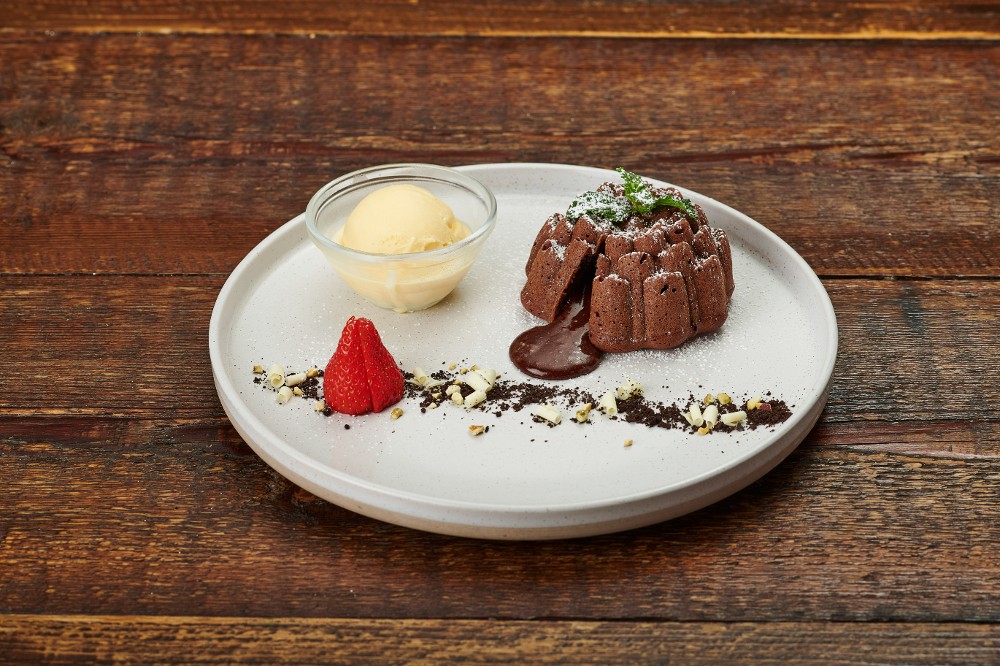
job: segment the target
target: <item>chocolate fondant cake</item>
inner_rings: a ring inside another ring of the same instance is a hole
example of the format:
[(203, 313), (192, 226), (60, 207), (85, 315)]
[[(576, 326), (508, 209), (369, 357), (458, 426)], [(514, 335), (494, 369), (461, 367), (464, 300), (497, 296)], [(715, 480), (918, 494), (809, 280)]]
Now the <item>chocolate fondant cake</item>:
[(647, 348), (673, 348), (696, 335), (718, 329), (728, 317), (728, 301), (734, 290), (731, 249), (725, 232), (711, 227), (703, 210), (672, 188), (656, 188), (636, 175), (620, 169), (625, 184), (606, 183), (576, 199), (565, 214), (554, 214), (544, 223), (533, 244), (526, 266), (527, 280), (520, 297), (525, 309), (550, 323), (573, 292), (590, 284), (589, 338), (602, 351), (619, 352)]

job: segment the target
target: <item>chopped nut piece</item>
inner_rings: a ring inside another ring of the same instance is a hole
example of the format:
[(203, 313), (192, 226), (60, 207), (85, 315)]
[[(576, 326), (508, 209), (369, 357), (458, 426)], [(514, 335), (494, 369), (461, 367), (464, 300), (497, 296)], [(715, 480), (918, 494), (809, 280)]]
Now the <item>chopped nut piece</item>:
[(284, 383), (286, 386), (293, 387), (297, 386), (306, 380), (306, 373), (296, 373), (285, 377)]
[(756, 396), (747, 401), (746, 406), (746, 410), (752, 410), (757, 409), (760, 405), (762, 401), (761, 396)]
[(431, 397), (436, 400), (438, 400), (442, 397), (442, 393), (440, 392), (435, 392), (431, 394)]
[(698, 434), (701, 435), (707, 435), (711, 430), (711, 428), (704, 426), (705, 427), (700, 427), (698, 430)]
[(429, 409), (434, 409), (438, 408), (438, 403), (436, 402), (432, 402), (428, 404), (426, 408)]
[(597, 406), (608, 416), (614, 416), (619, 412), (615, 398), (615, 391), (609, 389), (601, 398)]
[(719, 411), (716, 405), (712, 404), (707, 406), (703, 413), (703, 417), (705, 422), (709, 428), (714, 428), (719, 419)]
[(474, 364), (469, 368), (470, 371), (474, 371), (478, 370), (478, 365)]
[(464, 402), (466, 408), (471, 408), (476, 406), (486, 400), (486, 391), (476, 390), (465, 397)]
[(325, 400), (319, 398), (314, 404), (314, 410), (317, 412), (322, 412), (326, 407)]
[(730, 427), (735, 427), (747, 418), (747, 413), (743, 410), (734, 412), (721, 415), (721, 422)]
[(592, 407), (592, 403), (586, 403), (575, 411), (575, 420), (580, 423), (584, 423), (588, 421), (589, 417)]
[(262, 374), (264, 373), (264, 369), (262, 365), (260, 364), (254, 364), (253, 367), (253, 373), (256, 374)]
[(463, 375), (467, 374), (469, 370), (465, 367), (463, 367), (459, 369), (459, 373)]
[(708, 405), (715, 403), (716, 397), (712, 394), (708, 392), (703, 399), (703, 404)]
[(453, 362), (448, 365), (448, 369), (451, 370), (455, 370), (458, 364)]
[(319, 376), (319, 370), (315, 367), (310, 367), (306, 372), (307, 378), (314, 378)]
[(631, 439), (626, 439), (624, 443), (624, 446), (627, 447), (631, 447), (633, 444), (633, 440)]
[(279, 404), (285, 404), (292, 398), (293, 394), (291, 387), (283, 386), (278, 390), (276, 398)]
[(390, 415), (393, 420), (399, 419), (403, 415), (404, 411), (401, 408), (397, 407), (391, 410)]
[(293, 389), (293, 394), (300, 397), (304, 396), (304, 393), (300, 386), (295, 386)]
[(460, 391), (456, 391), (451, 394), (451, 398), (452, 402), (458, 405), (464, 404), (464, 399)]
[(460, 393), (461, 389), (459, 385), (452, 384), (445, 389), (445, 395), (452, 396), (457, 393)]
[(731, 404), (731, 397), (726, 393), (719, 393), (717, 396), (719, 403), (723, 405)]
[(545, 404), (547, 405), (537, 405), (532, 411), (533, 415), (557, 426), (561, 421), (561, 413), (555, 406)]
[(468, 428), (470, 433), (474, 436), (478, 436), (484, 433), (486, 429), (486, 427), (482, 425), (470, 425)]

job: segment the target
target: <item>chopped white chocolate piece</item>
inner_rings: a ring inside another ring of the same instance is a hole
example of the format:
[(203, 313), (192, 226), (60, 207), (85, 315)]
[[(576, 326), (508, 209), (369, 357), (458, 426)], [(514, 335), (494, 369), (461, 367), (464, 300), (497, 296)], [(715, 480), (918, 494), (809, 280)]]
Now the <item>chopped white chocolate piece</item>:
[(292, 388), (286, 386), (282, 386), (278, 391), (276, 397), (279, 404), (285, 404), (292, 398), (293, 394)]
[(710, 405), (714, 403), (716, 401), (716, 397), (712, 394), (708, 392), (703, 399), (703, 403), (706, 405)]
[(711, 404), (703, 411), (703, 417), (706, 424), (712, 429), (719, 422), (719, 411), (716, 405)]
[(718, 400), (721, 405), (726, 405), (731, 403), (731, 397), (726, 393), (722, 392), (717, 395)]
[(318, 399), (314, 404), (314, 410), (317, 412), (323, 412), (326, 407), (325, 399)]
[(432, 402), (428, 404), (426, 408), (429, 409), (435, 409), (439, 406), (437, 402)]
[(615, 416), (618, 412), (617, 404), (615, 398), (615, 391), (609, 389), (601, 398), (597, 406), (608, 416)]
[(401, 408), (397, 407), (392, 409), (390, 413), (390, 417), (394, 420), (398, 419), (403, 415), (404, 411)]
[(491, 388), (495, 383), (499, 375), (494, 368), (480, 368), (477, 372), (488, 382)]
[(696, 403), (692, 403), (689, 407), (689, 413), (690, 417), (688, 420), (691, 425), (696, 426), (702, 426), (704, 423), (704, 418), (700, 406)]
[(300, 397), (304, 396), (304, 391), (299, 386), (295, 386), (293, 389), (293, 394)]
[(631, 439), (626, 439), (624, 443), (624, 447), (631, 447), (633, 444), (633, 440)]
[(310, 367), (306, 372), (306, 376), (309, 378), (314, 378), (318, 376), (319, 372), (318, 368), (314, 367)]
[(747, 401), (746, 406), (746, 410), (753, 410), (758, 408), (762, 402), (762, 398), (760, 396), (756, 396)]
[(618, 400), (625, 400), (636, 395), (641, 395), (643, 391), (643, 387), (642, 384), (626, 377), (626, 383), (616, 388), (616, 396)]
[(735, 427), (745, 420), (748, 416), (746, 412), (742, 410), (721, 415), (721, 422), (730, 427)]
[(466, 408), (471, 408), (476, 406), (486, 400), (486, 391), (476, 390), (464, 398), (464, 404)]
[(592, 409), (592, 403), (585, 403), (575, 411), (575, 420), (580, 423), (584, 423), (588, 421), (590, 413)]
[(532, 411), (533, 415), (542, 419), (557, 426), (561, 421), (561, 412), (555, 407), (551, 405), (546, 404), (536, 406)]
[(458, 405), (464, 404), (464, 399), (460, 391), (456, 391), (451, 394), (451, 398), (452, 402)]
[(413, 369), (413, 378), (412, 382), (420, 386), (426, 386), (426, 385), (430, 378), (421, 368), (417, 367)]
[(297, 386), (305, 381), (307, 377), (305, 373), (296, 373), (285, 377), (284, 383), (286, 386), (293, 387)]
[(445, 395), (452, 396), (457, 393), (460, 393), (461, 389), (459, 385), (452, 384), (445, 389)]
[(486, 392), (492, 388), (492, 384), (478, 371), (470, 371), (465, 377), (465, 383), (472, 387), (474, 390)]
[(267, 375), (269, 385), (273, 388), (278, 388), (284, 385), (285, 379), (284, 370), (283, 366), (276, 364), (272, 364), (269, 369)]

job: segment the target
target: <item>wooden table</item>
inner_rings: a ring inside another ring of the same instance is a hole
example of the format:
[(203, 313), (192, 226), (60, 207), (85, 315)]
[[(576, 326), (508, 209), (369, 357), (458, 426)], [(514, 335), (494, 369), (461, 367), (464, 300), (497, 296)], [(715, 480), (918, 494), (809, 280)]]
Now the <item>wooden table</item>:
[[(1000, 84), (1000, 5), (994, 2), (751, 3), (571, 2), (250, 2), (0, 1), (0, 662), (311, 663), (333, 661), (796, 663), (1000, 663), (1000, 281)], [(252, 247), (301, 210), (318, 186), (354, 168), (398, 160), (461, 164), (531, 160), (629, 168), (718, 198), (760, 221), (790, 243), (822, 278), (839, 316), (840, 352), (828, 405), (816, 428), (789, 459), (748, 489), (692, 515), (631, 532), (571, 541), (526, 543), (475, 541), (423, 533), (367, 519), (301, 491), (266, 466), (230, 427), (212, 387), (206, 332), (214, 301), (229, 272)]]

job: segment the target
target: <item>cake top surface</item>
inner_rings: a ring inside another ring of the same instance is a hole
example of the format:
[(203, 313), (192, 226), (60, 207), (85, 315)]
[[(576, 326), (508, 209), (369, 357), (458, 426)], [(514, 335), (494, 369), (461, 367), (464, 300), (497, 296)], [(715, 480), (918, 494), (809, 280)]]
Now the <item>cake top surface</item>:
[(604, 183), (595, 190), (583, 193), (576, 197), (567, 209), (566, 217), (573, 221), (585, 216), (606, 233), (626, 233), (640, 231), (649, 227), (654, 221), (666, 218), (688, 218), (696, 229), (701, 218), (701, 210), (689, 199), (683, 198), (680, 192), (672, 188), (657, 188), (636, 174), (619, 167), (617, 171), (622, 175), (623, 183)]

